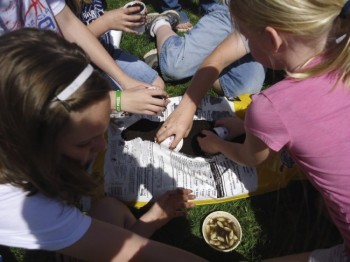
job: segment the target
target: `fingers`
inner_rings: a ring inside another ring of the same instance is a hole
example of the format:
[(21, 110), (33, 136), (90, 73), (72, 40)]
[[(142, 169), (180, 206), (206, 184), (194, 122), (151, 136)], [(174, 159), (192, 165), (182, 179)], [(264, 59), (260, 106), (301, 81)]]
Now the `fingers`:
[(135, 27), (144, 25), (146, 21), (146, 14), (141, 14), (139, 13), (140, 9), (139, 7), (130, 7), (125, 10), (125, 14), (126, 16), (124, 21), (129, 22), (129, 23), (124, 24), (129, 27)]
[(156, 139), (157, 143), (160, 143), (170, 136), (174, 135), (175, 137), (171, 145), (171, 148), (175, 148), (182, 138), (187, 137), (192, 128), (193, 120), (193, 116), (186, 107), (180, 108), (181, 104), (170, 115), (160, 128), (156, 134)]
[(179, 135), (175, 135), (174, 138), (173, 142), (170, 144), (169, 149), (171, 149), (171, 150), (175, 149), (183, 137)]
[(168, 127), (168, 126), (167, 122), (164, 122), (160, 129), (158, 131), (156, 135), (155, 140), (158, 143), (160, 143), (172, 135), (173, 135), (171, 131)]
[(162, 87), (156, 86), (150, 85), (152, 86), (147, 86), (146, 89), (151, 90), (153, 91), (150, 91), (151, 95), (156, 96), (160, 96), (164, 98), (168, 98), (169, 96), (166, 91)]
[[(160, 115), (165, 111), (167, 106), (170, 101), (166, 97), (166, 99), (162, 97), (160, 95), (158, 96), (152, 96), (152, 98), (150, 100), (146, 109), (151, 112), (151, 115)], [(162, 93), (162, 95), (166, 94), (161, 89)]]
[(181, 129), (179, 129), (179, 126), (175, 124), (172, 124), (171, 121), (165, 121), (156, 134), (155, 141), (158, 143), (160, 143), (166, 139), (171, 136), (174, 136), (173, 142), (171, 143), (170, 148), (171, 149), (175, 148), (180, 141), (182, 139), (185, 137)]
[(140, 6), (134, 6), (132, 7), (124, 8), (125, 12), (125, 14), (130, 15), (137, 16), (141, 17), (145, 19), (146, 17), (146, 13), (140, 14), (140, 12), (142, 9), (142, 7)]
[[(167, 203), (173, 202), (173, 207), (175, 211), (175, 212), (179, 212), (179, 215), (187, 215), (186, 209), (195, 207), (195, 204), (192, 202), (188, 202), (195, 199), (196, 198), (195, 195), (190, 194), (186, 192), (181, 192), (174, 190), (176, 191), (174, 191), (168, 195), (168, 198)], [(192, 192), (192, 190), (189, 191)]]
[(191, 194), (193, 191), (190, 189), (181, 188), (177, 188), (177, 189), (169, 191), (168, 190), (169, 197), (171, 197), (184, 201), (193, 200), (195, 199), (195, 195)]
[(123, 91), (122, 99), (123, 109), (128, 112), (147, 115), (159, 115), (163, 112), (170, 101), (168, 98), (168, 95), (166, 91), (160, 88), (144, 85), (140, 85)]

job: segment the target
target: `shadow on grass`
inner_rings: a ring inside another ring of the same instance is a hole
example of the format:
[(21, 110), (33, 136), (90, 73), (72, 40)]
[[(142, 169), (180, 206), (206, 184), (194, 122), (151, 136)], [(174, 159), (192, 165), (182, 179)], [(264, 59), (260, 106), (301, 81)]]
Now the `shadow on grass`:
[(11, 248), (3, 246), (0, 246), (0, 255), (2, 256), (2, 260), (0, 261), (7, 262), (54, 262), (56, 261), (54, 252), (38, 250), (28, 250), (15, 248)]
[[(235, 201), (217, 204), (198, 206), (191, 211), (188, 218), (178, 218), (170, 222), (157, 232), (152, 239), (189, 251), (213, 262), (238, 261), (259, 261), (263, 259), (314, 250), (318, 248), (326, 248), (343, 242), (339, 232), (330, 220), (320, 198), (319, 194), (308, 181), (304, 180), (293, 181), (285, 188), (272, 192)], [(219, 252), (209, 247), (205, 242), (201, 233), (201, 224), (208, 213), (218, 210), (226, 211), (235, 215), (241, 224), (243, 232), (242, 242), (235, 251), (225, 253)]]
[(315, 249), (329, 247), (343, 242), (341, 236), (329, 217), (319, 194), (313, 186), (306, 180), (292, 181), (286, 188), (270, 193), (259, 196), (251, 197), (250, 202), (255, 214), (255, 218), (261, 229), (261, 236), (258, 240), (251, 254), (250, 261), (260, 261), (256, 258), (268, 258), (304, 252), (311, 251)]

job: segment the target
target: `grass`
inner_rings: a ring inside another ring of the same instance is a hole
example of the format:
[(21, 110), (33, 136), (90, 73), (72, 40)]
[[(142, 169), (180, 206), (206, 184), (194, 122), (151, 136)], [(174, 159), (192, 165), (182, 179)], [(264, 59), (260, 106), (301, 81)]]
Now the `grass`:
[[(342, 242), (338, 232), (329, 219), (320, 201), (319, 195), (311, 185), (304, 180), (290, 182), (286, 188), (282, 188), (276, 191), (257, 196), (225, 203), (198, 206), (190, 210), (187, 218), (180, 218), (172, 221), (154, 235), (153, 239), (187, 250), (211, 261), (217, 262), (246, 260), (251, 261), (262, 261), (260, 259), (307, 251), (332, 245)], [(206, 245), (201, 234), (201, 223), (207, 214), (216, 210), (222, 210), (234, 214), (240, 222), (243, 230), (243, 238), (241, 243), (235, 251), (227, 253), (217, 252)], [(5, 262), (32, 261), (54, 261), (54, 253), (41, 251), (30, 251), (19, 249), (9, 249), (5, 247), (0, 247), (0, 252)], [(121, 48), (141, 58), (146, 52), (155, 47), (154, 41), (145, 35), (138, 36), (123, 34)], [(182, 1), (185, 10), (194, 24), (200, 17), (197, 5), (192, 1)], [(182, 95), (188, 86), (188, 81), (176, 83), (167, 83), (167, 91), (172, 96)], [(129, 1), (121, 0), (108, 0), (109, 8), (114, 8), (122, 6)], [(149, 13), (154, 11), (148, 0), (146, 2)], [(133, 210), (136, 216), (140, 215), (144, 210)], [(268, 86), (273, 82), (273, 77), (269, 77)]]

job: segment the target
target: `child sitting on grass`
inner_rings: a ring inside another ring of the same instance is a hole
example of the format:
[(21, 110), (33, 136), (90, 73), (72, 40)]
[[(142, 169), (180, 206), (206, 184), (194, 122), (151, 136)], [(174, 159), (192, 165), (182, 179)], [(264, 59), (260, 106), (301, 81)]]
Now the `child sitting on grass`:
[(284, 69), (287, 73), (286, 79), (253, 96), (245, 117), (243, 129), (237, 118), (230, 122), (226, 119), (218, 121), (217, 125), (226, 126), (231, 132), (236, 134), (245, 130), (246, 138), (243, 144), (234, 143), (223, 140), (208, 131), (203, 131), (204, 137), (198, 139), (201, 148), (208, 153), (222, 153), (237, 163), (252, 166), (260, 164), (272, 154), (285, 148), (290, 154), (322, 196), (328, 209), (330, 216), (344, 239), (344, 243), (325, 250), (319, 250), (275, 259), (271, 261), (350, 261), (350, 255), (350, 116), (350, 1), (339, 0), (325, 1), (316, 1), (306, 0), (292, 1), (270, 0), (266, 1), (256, 0), (236, 0), (230, 2), (230, 11), (240, 31), (248, 40), (251, 52), (255, 59), (271, 69)]
[(26, 28), (10, 32), (0, 37), (0, 121), (0, 211), (0, 245), (31, 249), (42, 249), (56, 252), (86, 261), (201, 261), (204, 260), (185, 251), (147, 239), (157, 230), (173, 218), (186, 215), (185, 209), (194, 205), (187, 201), (194, 198), (189, 189), (179, 189), (164, 193), (140, 219), (136, 219), (127, 207), (116, 199), (107, 197), (95, 201), (88, 215), (83, 214), (75, 206), (82, 196), (94, 196), (97, 182), (86, 172), (86, 168), (106, 145), (104, 135), (110, 120), (111, 104), (109, 93), (111, 88), (108, 81), (93, 69), (87, 56), (80, 47), (67, 41), (51, 31)]

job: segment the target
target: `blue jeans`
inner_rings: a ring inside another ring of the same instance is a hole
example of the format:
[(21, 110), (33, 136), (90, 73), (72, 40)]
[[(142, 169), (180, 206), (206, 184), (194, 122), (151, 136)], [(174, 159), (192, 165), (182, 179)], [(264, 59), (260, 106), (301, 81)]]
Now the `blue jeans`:
[[(114, 49), (112, 56), (121, 69), (128, 75), (133, 78), (140, 81), (151, 84), (155, 81), (158, 76), (158, 73), (141, 60), (134, 56), (120, 49)], [(112, 85), (114, 90), (121, 90), (120, 85), (116, 82), (110, 77), (108, 77)]]
[[(214, 4), (210, 9), (208, 14), (202, 17), (192, 30), (187, 33), (183, 36), (171, 36), (165, 41), (159, 53), (159, 66), (163, 79), (167, 81), (175, 81), (187, 78), (192, 77), (206, 57), (210, 55), (215, 48), (230, 34), (235, 30), (230, 15), (227, 5)], [(261, 90), (265, 77), (265, 70), (263, 66), (257, 62), (249, 54), (227, 67), (221, 74), (219, 80), (225, 96), (233, 96), (245, 93), (255, 93)]]
[[(152, 3), (158, 11), (162, 12), (168, 10), (175, 10), (179, 12), (183, 11), (182, 10), (182, 7), (178, 0), (160, 0), (162, 1), (157, 0), (153, 0)], [(202, 13), (207, 13), (209, 8), (214, 4), (219, 2), (217, 1), (219, 0), (201, 0), (199, 1), (200, 5), (200, 9)]]

